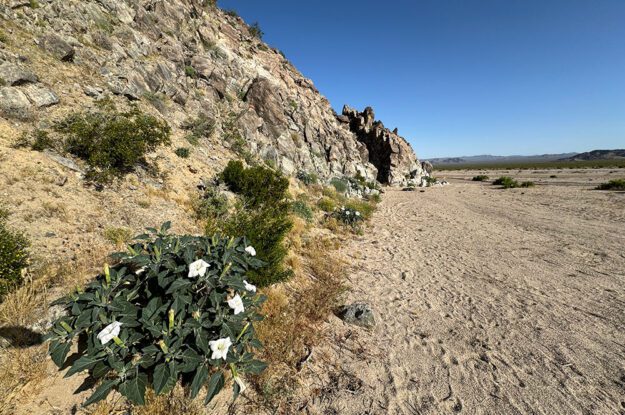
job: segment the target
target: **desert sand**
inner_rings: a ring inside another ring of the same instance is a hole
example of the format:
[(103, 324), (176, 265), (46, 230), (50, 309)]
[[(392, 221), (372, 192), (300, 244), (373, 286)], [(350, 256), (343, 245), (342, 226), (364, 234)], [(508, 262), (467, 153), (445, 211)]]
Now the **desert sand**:
[[(378, 324), (371, 330), (352, 326), (332, 317), (325, 345), (316, 349), (306, 375), (311, 393), (301, 410), (310, 413), (359, 414), (624, 414), (625, 406), (625, 192), (592, 191), (596, 183), (625, 176), (622, 170), (511, 171), (507, 174), (519, 179), (536, 181), (536, 188), (503, 190), (486, 183), (469, 181), (477, 172), (437, 173), (450, 181), (452, 185), (412, 192), (388, 191), (364, 236), (353, 239), (343, 250), (352, 265), (348, 302), (363, 301), (371, 304)], [(494, 178), (505, 172), (485, 172)]]

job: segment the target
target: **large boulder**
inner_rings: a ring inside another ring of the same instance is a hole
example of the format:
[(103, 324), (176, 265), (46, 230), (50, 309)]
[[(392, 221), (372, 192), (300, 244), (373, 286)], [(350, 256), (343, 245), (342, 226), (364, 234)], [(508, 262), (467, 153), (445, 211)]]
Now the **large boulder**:
[(27, 69), (21, 66), (8, 62), (2, 62), (0, 65), (0, 83), (9, 86), (15, 86), (27, 83), (34, 83), (38, 81), (37, 77), (34, 73)]
[(45, 50), (51, 54), (56, 58), (62, 61), (69, 62), (73, 61), (75, 54), (75, 49), (68, 43), (56, 34), (49, 34), (40, 39), (40, 47)]

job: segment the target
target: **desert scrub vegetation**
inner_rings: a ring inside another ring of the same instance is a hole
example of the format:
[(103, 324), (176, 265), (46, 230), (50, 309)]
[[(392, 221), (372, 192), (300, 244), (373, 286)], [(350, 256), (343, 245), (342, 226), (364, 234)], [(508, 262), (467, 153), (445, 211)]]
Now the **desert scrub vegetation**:
[(118, 250), (122, 248), (131, 241), (133, 237), (133, 233), (130, 229), (123, 227), (107, 227), (104, 231), (104, 238), (109, 242), (117, 246)]
[(198, 145), (201, 139), (210, 137), (214, 131), (215, 127), (215, 122), (206, 115), (202, 113), (194, 118), (190, 118), (183, 122), (181, 128), (189, 133), (185, 137), (189, 143), (195, 146)]
[(185, 147), (180, 147), (175, 150), (175, 153), (178, 157), (183, 158), (189, 158), (190, 154), (190, 149)]
[(297, 172), (296, 177), (299, 180), (303, 183), (308, 186), (310, 185), (317, 184), (319, 180), (317, 175), (313, 173), (309, 173), (301, 170)]
[(297, 216), (304, 220), (308, 223), (312, 223), (314, 219), (314, 213), (307, 201), (300, 199), (293, 201), (291, 206), (292, 212)]
[(472, 178), (472, 181), (476, 181), (481, 182), (489, 180), (489, 176), (485, 175), (477, 175)]
[(515, 188), (519, 187), (519, 183), (515, 180), (512, 178), (508, 176), (503, 176), (497, 179), (491, 184), (501, 186), (505, 189)]
[(332, 198), (326, 196), (322, 196), (317, 202), (317, 207), (324, 212), (328, 212), (326, 213), (333, 212), (336, 208), (337, 204), (336, 203)]
[(8, 215), (8, 211), (0, 207), (0, 302), (8, 292), (21, 285), (25, 268), (28, 266), (29, 256), (28, 250), (29, 246), (29, 241), (24, 235), (16, 231), (9, 229), (6, 223)]
[(535, 187), (535, 183), (532, 181), (523, 181), (519, 186), (519, 187), (524, 188), (528, 188)]
[(621, 190), (621, 191), (625, 190), (625, 179), (614, 179), (607, 182), (608, 183), (603, 183), (596, 187), (596, 190)]
[[(169, 222), (159, 229), (148, 228), (148, 233), (138, 236), (127, 252), (115, 254), (118, 263), (112, 267), (106, 266), (94, 282), (53, 303), (65, 306), (66, 314), (55, 321), (48, 336), (50, 357), (58, 367), (71, 366), (65, 376), (87, 371), (92, 378), (99, 381), (99, 385), (84, 404), (89, 405), (102, 400), (114, 389), (135, 405), (144, 405), (148, 386), (158, 395), (169, 394), (180, 380), (188, 388), (189, 398), (195, 398), (202, 389), (206, 389), (206, 404), (225, 386), (227, 376), (234, 381), (232, 385), (235, 398), (245, 387), (240, 377), (243, 373), (260, 374), (267, 365), (254, 358), (254, 351), (261, 346), (253, 325), (261, 319), (257, 311), (265, 297), (256, 294), (256, 287), (245, 280), (249, 271), (263, 265), (255, 256), (254, 249), (245, 238), (180, 236), (168, 234)], [(76, 340), (85, 346), (78, 349), (78, 356), (67, 361), (68, 352)]]

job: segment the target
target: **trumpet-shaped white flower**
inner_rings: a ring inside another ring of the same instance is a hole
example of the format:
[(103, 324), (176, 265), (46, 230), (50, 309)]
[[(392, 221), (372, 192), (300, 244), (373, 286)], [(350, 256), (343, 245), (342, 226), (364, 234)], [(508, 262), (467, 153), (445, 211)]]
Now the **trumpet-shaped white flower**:
[(244, 312), (244, 305), (242, 300), (238, 293), (233, 298), (227, 301), (229, 307), (233, 309), (235, 315), (240, 314), (238, 313)]
[(256, 256), (256, 251), (254, 247), (250, 246), (249, 246), (245, 248), (245, 251), (252, 256)]
[(104, 328), (97, 336), (97, 337), (103, 345), (108, 343), (111, 340), (119, 335), (122, 323), (118, 322), (113, 322)]
[(346, 211), (345, 212), (346, 215), (350, 215), (350, 211), (348, 210)]
[(256, 292), (257, 288), (255, 285), (251, 284), (244, 280), (245, 289), (248, 291), (252, 292)]
[(209, 345), (212, 352), (211, 359), (222, 359), (226, 360), (229, 349), (231, 347), (232, 343), (229, 337), (225, 338), (222, 338), (215, 341), (209, 341)]
[(146, 271), (147, 267), (148, 266), (144, 266), (140, 268), (135, 271), (136, 276), (137, 275), (140, 275), (144, 273)]
[(243, 393), (247, 388), (242, 379), (238, 376), (236, 376), (235, 378), (234, 376), (234, 381), (238, 384), (240, 389), (239, 393)]
[(189, 265), (189, 271), (188, 276), (189, 278), (193, 278), (199, 276), (204, 276), (207, 270), (210, 266), (211, 265), (201, 259), (194, 262)]
[(358, 211), (356, 211), (355, 214), (356, 216), (360, 216), (362, 214)]

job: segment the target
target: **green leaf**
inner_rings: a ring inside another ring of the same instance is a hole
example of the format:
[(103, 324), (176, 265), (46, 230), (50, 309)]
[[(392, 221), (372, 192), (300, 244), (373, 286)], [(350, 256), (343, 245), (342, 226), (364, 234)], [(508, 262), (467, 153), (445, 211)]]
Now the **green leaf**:
[(245, 372), (255, 374), (259, 374), (267, 368), (267, 364), (261, 361), (257, 360), (251, 360), (250, 362), (245, 365), (244, 364), (243, 371)]
[(191, 399), (194, 399), (197, 395), (202, 386), (204, 385), (208, 376), (208, 369), (206, 365), (201, 365), (196, 373), (194, 377), (191, 385), (190, 396)]
[(205, 404), (207, 404), (220, 392), (224, 385), (224, 377), (222, 372), (218, 371), (211, 376), (208, 383), (207, 389), (207, 395), (205, 400)]
[(49, 349), (49, 353), (54, 363), (60, 368), (62, 367), (64, 363), (71, 346), (71, 342), (60, 343), (58, 342), (52, 342)]
[(83, 407), (85, 407), (102, 400), (106, 398), (109, 394), (115, 385), (119, 384), (120, 380), (118, 379), (114, 379), (112, 380), (108, 380), (103, 382), (94, 392), (83, 404)]
[(97, 359), (91, 356), (83, 356), (76, 360), (72, 366), (67, 372), (64, 377), (66, 378), (76, 373), (86, 370), (90, 369), (95, 366), (100, 359)]
[(176, 279), (170, 286), (166, 292), (166, 294), (171, 294), (175, 292), (180, 290), (181, 288), (189, 286), (193, 284), (193, 282), (189, 280), (183, 279)]
[(153, 382), (154, 391), (155, 391), (157, 395), (160, 395), (167, 392), (173, 388), (177, 380), (176, 377), (175, 362), (171, 362), (169, 363), (164, 363), (157, 365), (154, 371)]
[(129, 400), (133, 403), (139, 405), (145, 405), (145, 393), (147, 385), (147, 374), (140, 373), (131, 379), (128, 379), (124, 382), (119, 385), (118, 391)]
[(105, 376), (111, 369), (111, 368), (102, 362), (98, 362), (93, 368), (92, 373), (93, 377), (97, 379), (99, 379)]

